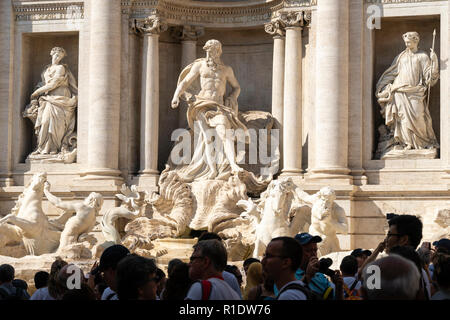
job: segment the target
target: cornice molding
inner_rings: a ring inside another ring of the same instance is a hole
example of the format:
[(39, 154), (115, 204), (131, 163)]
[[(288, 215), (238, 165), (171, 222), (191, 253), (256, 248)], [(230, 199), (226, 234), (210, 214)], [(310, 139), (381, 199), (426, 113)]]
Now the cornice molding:
[(42, 2), (34, 1), (36, 2), (28, 3), (17, 2), (13, 3), (14, 16), (16, 21), (30, 21), (53, 20), (75, 20), (84, 19), (84, 1), (74, 1), (66, 2), (68, 1)]

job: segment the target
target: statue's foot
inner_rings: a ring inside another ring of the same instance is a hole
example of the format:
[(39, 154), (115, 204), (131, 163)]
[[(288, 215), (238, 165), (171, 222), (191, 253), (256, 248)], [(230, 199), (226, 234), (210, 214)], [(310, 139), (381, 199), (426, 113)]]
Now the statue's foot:
[(237, 175), (242, 172), (244, 171), (244, 169), (240, 167), (236, 166), (232, 166), (232, 173), (233, 175)]
[(407, 145), (405, 149), (406, 150), (412, 150), (412, 146), (411, 145)]
[(35, 151), (30, 154), (32, 155), (37, 155), (41, 153), (41, 151), (42, 150), (39, 149), (35, 150)]
[(52, 151), (48, 154), (53, 155), (57, 154), (57, 152), (53, 151)]

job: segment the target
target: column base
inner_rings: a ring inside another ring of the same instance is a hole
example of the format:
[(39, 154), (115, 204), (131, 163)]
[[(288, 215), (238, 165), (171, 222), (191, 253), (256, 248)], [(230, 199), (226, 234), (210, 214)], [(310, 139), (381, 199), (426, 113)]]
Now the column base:
[(144, 171), (139, 173), (139, 175), (133, 178), (133, 184), (136, 184), (138, 187), (143, 188), (148, 191), (157, 191), (158, 189), (158, 184), (160, 176), (158, 171), (152, 171)]
[(350, 170), (347, 168), (320, 168), (316, 169), (312, 169), (307, 177), (311, 182), (322, 184), (342, 184), (349, 185), (353, 184), (353, 177), (349, 174)]
[(297, 176), (301, 176), (303, 175), (303, 171), (302, 169), (298, 169), (284, 168), (282, 171), (280, 176), (284, 177)]

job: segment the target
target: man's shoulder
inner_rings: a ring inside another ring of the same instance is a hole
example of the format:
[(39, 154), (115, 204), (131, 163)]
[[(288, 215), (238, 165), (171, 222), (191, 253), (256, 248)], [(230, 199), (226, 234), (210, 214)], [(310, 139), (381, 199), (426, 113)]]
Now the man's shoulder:
[(307, 289), (306, 289), (304, 284), (301, 280), (297, 280), (295, 281), (291, 281), (281, 288), (280, 292), (281, 292), (278, 297), (278, 300), (307, 300), (307, 297), (305, 293)]

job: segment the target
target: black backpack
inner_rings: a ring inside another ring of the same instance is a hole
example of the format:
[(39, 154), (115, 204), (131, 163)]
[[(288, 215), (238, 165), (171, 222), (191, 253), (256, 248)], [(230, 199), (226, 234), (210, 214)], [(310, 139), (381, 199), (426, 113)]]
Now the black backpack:
[(7, 301), (16, 300), (26, 300), (22, 297), (24, 296), (21, 288), (19, 288), (15, 287), (15, 293), (11, 295), (3, 288), (0, 288), (0, 300), (9, 300)]
[(288, 290), (292, 290), (292, 289), (300, 291), (305, 295), (307, 300), (314, 300), (310, 289), (304, 286), (297, 283), (292, 283), (282, 289), (278, 294), (278, 295), (275, 300), (279, 300), (280, 295), (284, 292)]

